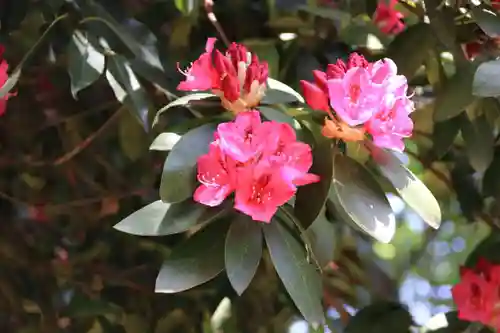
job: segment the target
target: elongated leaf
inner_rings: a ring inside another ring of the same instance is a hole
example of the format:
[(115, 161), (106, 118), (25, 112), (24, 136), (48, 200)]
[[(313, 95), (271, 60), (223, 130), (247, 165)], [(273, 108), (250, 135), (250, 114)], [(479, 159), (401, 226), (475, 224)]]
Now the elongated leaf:
[(126, 233), (141, 236), (161, 236), (179, 233), (183, 232), (196, 225), (210, 220), (220, 212), (217, 208), (212, 209), (189, 200), (180, 203), (174, 204), (165, 203), (160, 200), (158, 200), (138, 210), (125, 218), (113, 227), (116, 229)]
[(475, 98), (472, 93), (472, 87), (476, 66), (471, 64), (466, 67), (457, 71), (457, 73), (446, 82), (441, 93), (437, 96), (436, 101), (434, 115), (434, 120), (438, 122), (447, 120), (456, 116), (465, 110), (465, 108), (474, 102)]
[(433, 134), (432, 132), (433, 149), (437, 157), (440, 158), (446, 154), (451, 147), (460, 130), (460, 121), (461, 115), (455, 117), (442, 122), (434, 123)]
[(196, 185), (196, 166), (198, 158), (202, 155), (207, 153), (211, 141), (213, 141), (213, 134), (216, 128), (215, 124), (205, 124), (190, 131), (183, 135), (167, 156), (163, 169), (160, 187), (160, 197), (165, 202), (173, 203), (183, 201), (191, 196)]
[(308, 228), (317, 217), (324, 206), (327, 199), (331, 183), (333, 168), (333, 154), (332, 145), (330, 140), (323, 140), (316, 145), (313, 151), (313, 164), (310, 170), (310, 172), (319, 176), (320, 180), (319, 182), (300, 187), (297, 192), (294, 208), (294, 213), (300, 221), (304, 228)]
[(94, 83), (101, 75), (105, 68), (105, 56), (95, 49), (94, 45), (98, 44), (97, 39), (91, 35), (78, 30), (73, 33), (70, 43), (68, 45), (68, 70), (71, 80), (71, 91), (75, 99), (78, 92)]
[[(432, 49), (436, 42), (435, 36), (429, 24), (425, 23), (419, 23), (411, 26), (395, 38), (388, 47), (387, 56), (395, 62), (398, 68), (398, 73), (404, 75), (409, 78), (413, 77), (415, 73), (424, 62), (428, 56), (428, 52)], [(414, 46), (418, 44), (418, 48)]]
[(366, 168), (349, 157), (339, 154), (334, 157), (333, 166), (333, 181), (329, 196), (335, 205), (336, 211), (343, 219), (353, 223), (362, 230), (379, 241), (388, 244), (394, 235), (396, 226), (395, 217), (383, 190)]
[(164, 132), (157, 136), (154, 140), (150, 146), (149, 150), (166, 151), (170, 151), (179, 140), (180, 140), (181, 136), (176, 133)]
[(394, 333), (406, 333), (410, 331), (410, 327), (414, 324), (412, 318), (408, 311), (401, 304), (392, 302), (382, 301), (380, 302), (374, 303), (360, 310), (349, 322), (345, 329), (345, 333), (385, 333), (389, 332)]
[(401, 164), (400, 160), (395, 155), (388, 151), (371, 145), (370, 149), (373, 157), (378, 167), (384, 176), (390, 181), (401, 197), (424, 221), (432, 227), (437, 229), (441, 222), (441, 213), (440, 206), (430, 190), (409, 170)]
[(118, 100), (127, 106), (129, 110), (138, 120), (143, 126), (146, 131), (149, 130), (149, 123), (148, 116), (149, 106), (146, 93), (131, 68), (128, 60), (123, 56), (119, 55), (115, 55), (108, 58), (106, 77)]
[(325, 214), (326, 209), (324, 207), (321, 212), (309, 227), (306, 231), (307, 235), (311, 242), (312, 246), (312, 250), (318, 260), (319, 264), (323, 267), (330, 263), (334, 258), (335, 247), (336, 241), (335, 229), (334, 225), (327, 220)]
[(298, 102), (305, 103), (304, 98), (296, 91), (292, 88), (285, 84), (275, 79), (269, 78), (267, 82), (267, 89), (266, 94), (262, 100), (262, 104), (274, 104), (285, 103)]
[(235, 291), (240, 295), (244, 292), (250, 283), (254, 276), (258, 267), (262, 254), (262, 233), (260, 223), (253, 221), (249, 216), (239, 214), (232, 222), (225, 240), (225, 266), (229, 280)]
[(484, 8), (478, 7), (474, 7), (471, 11), (476, 22), (479, 26), (487, 35), (494, 38), (500, 36), (500, 17), (498, 17), (498, 14), (491, 10)]
[(468, 158), (471, 165), (477, 172), (485, 172), (486, 170), (493, 160), (494, 154), (494, 138), (493, 129), (486, 118), (487, 117), (483, 114), (471, 120), (466, 116), (461, 117), (461, 129), (463, 138), (465, 142), (465, 146)]
[(280, 122), (289, 124), (290, 125), (295, 128), (295, 127), (300, 126), (296, 120), (292, 117), (282, 111), (276, 109), (271, 107), (263, 106), (259, 106), (259, 110), (264, 116), (267, 120)]
[(198, 101), (209, 99), (218, 98), (216, 95), (209, 93), (192, 93), (194, 94), (189, 94), (181, 97), (171, 102), (159, 110), (156, 115), (152, 126), (155, 126), (159, 120), (160, 115), (164, 112), (173, 107), (182, 106), (186, 106), (194, 104)]
[(500, 96), (500, 61), (496, 60), (485, 62), (479, 65), (474, 75), (473, 86), (473, 95), (481, 97), (495, 97)]
[(219, 274), (224, 268), (224, 250), (225, 236), (229, 226), (226, 220), (220, 220), (209, 225), (196, 233), (190, 238), (178, 247), (173, 250), (171, 256), (163, 263), (156, 281), (155, 292), (162, 293), (175, 293), (187, 290), (210, 280)]
[(457, 311), (453, 311), (446, 313), (440, 313), (434, 316), (426, 323), (425, 328), (425, 333), (444, 333), (467, 332), (466, 331), (470, 324), (470, 322), (459, 320)]
[(147, 137), (140, 123), (136, 119), (133, 115), (127, 112), (123, 112), (120, 116), (119, 125), (119, 135), (120, 145), (124, 153), (131, 161), (135, 161), (142, 156), (145, 151), (147, 143)]
[(263, 226), (263, 230), (272, 261), (278, 274), (290, 296), (301, 313), (309, 323), (320, 324), (324, 322), (324, 316), (321, 301), (321, 281), (319, 273), (316, 271), (314, 266), (307, 261), (304, 247), (285, 229), (275, 220), (268, 224)]

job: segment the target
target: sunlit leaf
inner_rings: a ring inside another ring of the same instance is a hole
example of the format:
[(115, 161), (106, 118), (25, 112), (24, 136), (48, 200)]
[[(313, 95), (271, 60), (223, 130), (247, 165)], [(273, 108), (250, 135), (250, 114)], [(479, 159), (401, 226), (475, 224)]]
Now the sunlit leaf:
[(292, 88), (285, 84), (275, 79), (269, 78), (267, 82), (267, 87), (266, 94), (262, 100), (262, 104), (274, 104), (285, 103), (298, 102), (305, 103), (304, 98), (296, 91)]
[(171, 102), (162, 108), (158, 111), (153, 122), (153, 126), (155, 126), (159, 120), (160, 115), (169, 109), (173, 107), (182, 106), (188, 106), (192, 104), (196, 104), (196, 102), (205, 100), (210, 99), (219, 98), (215, 95), (210, 93), (192, 93), (194, 94), (189, 94), (181, 97)]
[(175, 133), (168, 132), (164, 132), (157, 136), (151, 144), (149, 148), (150, 150), (163, 151), (170, 151), (179, 140), (180, 140), (181, 136)]

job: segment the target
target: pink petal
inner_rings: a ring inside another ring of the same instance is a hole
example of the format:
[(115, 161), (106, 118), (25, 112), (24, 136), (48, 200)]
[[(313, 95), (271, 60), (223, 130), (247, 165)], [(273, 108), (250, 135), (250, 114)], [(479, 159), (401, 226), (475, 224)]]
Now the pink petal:
[(195, 201), (208, 206), (212, 207), (220, 205), (224, 201), (231, 191), (231, 187), (227, 185), (225, 186), (208, 186), (201, 184), (195, 191), (193, 197)]
[(324, 93), (322, 89), (316, 85), (305, 80), (301, 80), (300, 83), (303, 94), (305, 99), (307, 103), (312, 109), (317, 110), (321, 110), (329, 113), (328, 95)]

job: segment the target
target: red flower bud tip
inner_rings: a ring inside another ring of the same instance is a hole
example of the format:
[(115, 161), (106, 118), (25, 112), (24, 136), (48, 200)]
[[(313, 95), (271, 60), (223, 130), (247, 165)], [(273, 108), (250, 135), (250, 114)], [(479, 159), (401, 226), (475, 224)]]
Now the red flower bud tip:
[(405, 17), (401, 12), (397, 11), (394, 7), (398, 1), (396, 0), (390, 0), (389, 4), (386, 4), (386, 0), (380, 0), (377, 7), (373, 17), (373, 21), (379, 28), (383, 33), (389, 35), (394, 34), (392, 35), (398, 34), (404, 30), (405, 26), (404, 22), (401, 20)]
[[(5, 60), (1, 58), (6, 48), (2, 45), (0, 45), (0, 87), (1, 87), (5, 84), (9, 77), (7, 72), (8, 70), (8, 64)], [(7, 104), (7, 100), (11, 97), (15, 96), (18, 93), (7, 93), (6, 95), (1, 98), (0, 99), (0, 116), (4, 114), (6, 110)]]

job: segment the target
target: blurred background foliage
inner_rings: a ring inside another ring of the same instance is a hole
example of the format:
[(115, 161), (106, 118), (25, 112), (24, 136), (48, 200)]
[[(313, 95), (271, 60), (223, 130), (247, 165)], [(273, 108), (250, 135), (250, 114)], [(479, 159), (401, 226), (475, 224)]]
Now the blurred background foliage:
[[(218, 0), (214, 3), (198, 0), (0, 0), (0, 35), (17, 95), (9, 100), (7, 111), (0, 120), (0, 215), (0, 329), (6, 332), (160, 333), (181, 332), (306, 332), (268, 260), (264, 260), (251, 287), (238, 298), (224, 276), (187, 292), (173, 295), (154, 294), (154, 280), (163, 257), (187, 235), (151, 238), (126, 235), (110, 228), (119, 220), (158, 197), (158, 189), (164, 153), (147, 150), (156, 135), (167, 128), (180, 133), (199, 123), (196, 111), (175, 107), (162, 115), (158, 125), (150, 129), (157, 110), (178, 96), (175, 88), (182, 76), (178, 71), (202, 53), (207, 37), (217, 36), (217, 28), (208, 18), (212, 10), (228, 40), (242, 42), (270, 64), (270, 75), (298, 89), (299, 79), (312, 80), (312, 71), (356, 50), (372, 60), (389, 55), (411, 82), (418, 110), (413, 114), (416, 129), (412, 140), (407, 141), (407, 154), (400, 156), (437, 196), (444, 214), (441, 229), (433, 231), (397, 197), (388, 195), (400, 222), (395, 238), (389, 245), (375, 242), (342, 225), (336, 226), (335, 238), (326, 241), (336, 256), (324, 277), (324, 304), (333, 325), (339, 333), (352, 312), (380, 298), (407, 303), (416, 323), (422, 326), (435, 314), (452, 309), (450, 287), (458, 278), (458, 267), (478, 244), (497, 228), (499, 209), (498, 99), (472, 97), (470, 63), (462, 51), (463, 44), (481, 42), (480, 58), (491, 59), (497, 55), (496, 38), (500, 25), (496, 16), (485, 23), (483, 16), (466, 17), (460, 7), (470, 8), (465, 1), (452, 1), (437, 11), (427, 9), (427, 21), (422, 1), (402, 1), (395, 6), (405, 15), (406, 30), (397, 36), (383, 34), (371, 18), (377, 6), (377, 0)], [(425, 1), (427, 8), (438, 8), (440, 2), (431, 0)], [(487, 118), (486, 127), (478, 127), (477, 119)]]

